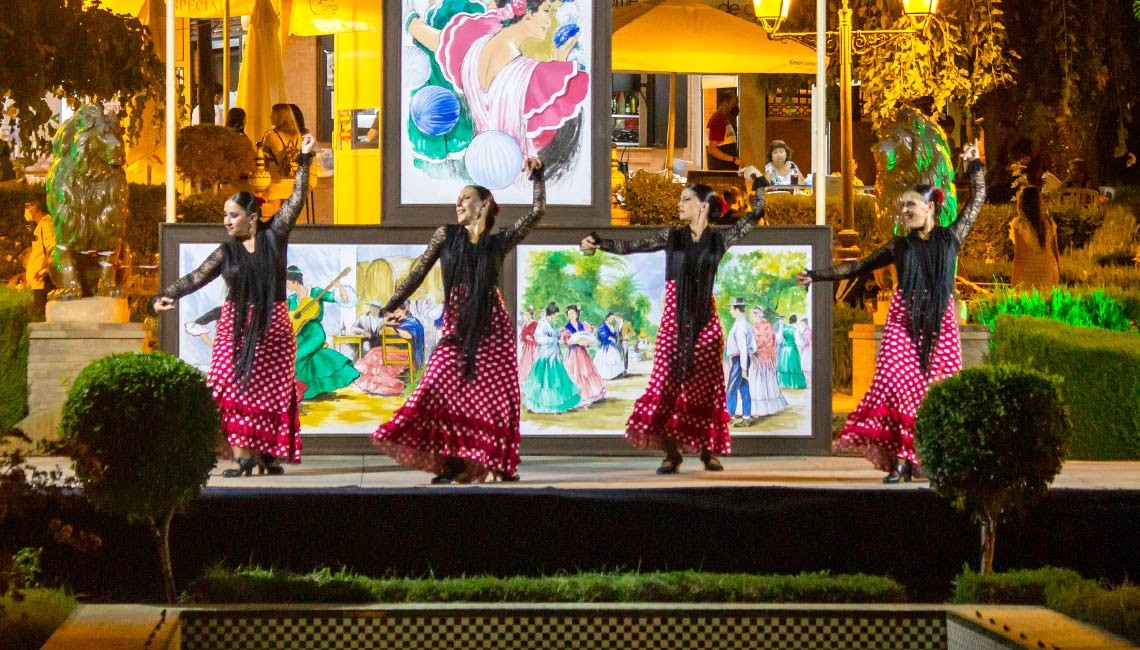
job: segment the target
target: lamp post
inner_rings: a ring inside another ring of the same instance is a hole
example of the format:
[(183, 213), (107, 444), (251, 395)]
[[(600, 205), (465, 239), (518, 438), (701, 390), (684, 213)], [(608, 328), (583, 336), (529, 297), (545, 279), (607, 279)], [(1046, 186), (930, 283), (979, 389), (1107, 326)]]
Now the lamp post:
[[(908, 38), (925, 28), (930, 16), (936, 11), (938, 0), (901, 0), (904, 11), (912, 21), (913, 28), (909, 30), (852, 30), (852, 11), (847, 0), (843, 0), (838, 13), (838, 31), (827, 31), (826, 45), (828, 56), (840, 56), (840, 114), (841, 128), (840, 145), (841, 199), (841, 218), (836, 255), (840, 260), (858, 257), (857, 234), (854, 226), (853, 147), (853, 121), (851, 97), (851, 63), (853, 54), (860, 54), (903, 38)], [(815, 32), (779, 33), (779, 27), (788, 14), (791, 0), (753, 0), (753, 7), (757, 20), (774, 40), (791, 39), (813, 48), (817, 47)]]

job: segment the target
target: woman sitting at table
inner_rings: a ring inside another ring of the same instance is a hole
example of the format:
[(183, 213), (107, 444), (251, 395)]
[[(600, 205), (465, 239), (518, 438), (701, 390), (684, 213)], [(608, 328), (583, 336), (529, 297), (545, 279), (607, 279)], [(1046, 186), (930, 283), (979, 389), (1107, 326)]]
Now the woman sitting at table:
[(778, 186), (797, 185), (802, 179), (800, 171), (795, 163), (790, 160), (792, 151), (784, 141), (776, 139), (771, 142), (768, 153), (768, 161), (764, 169), (764, 175), (769, 184)]

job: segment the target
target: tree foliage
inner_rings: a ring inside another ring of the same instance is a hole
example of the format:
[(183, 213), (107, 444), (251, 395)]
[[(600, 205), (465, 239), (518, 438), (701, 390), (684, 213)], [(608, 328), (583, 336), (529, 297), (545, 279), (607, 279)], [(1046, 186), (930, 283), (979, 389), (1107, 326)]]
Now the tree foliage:
[(550, 250), (531, 252), (529, 273), (526, 277), (522, 303), (518, 308), (534, 307), (536, 318), (540, 316), (549, 302), (553, 301), (561, 308), (563, 317), (568, 304), (577, 304), (580, 308), (580, 319), (597, 327), (609, 311), (620, 311), (637, 332), (650, 327), (649, 316), (652, 305), (632, 273), (604, 274), (614, 279), (604, 279), (602, 269), (607, 268), (620, 272), (627, 270), (627, 261), (619, 257), (602, 253), (587, 257), (573, 250)]
[[(51, 135), (45, 128), (54, 117), (44, 97), (55, 94), (77, 104), (91, 101), (119, 100), (129, 115), (141, 115), (147, 101), (154, 101), (160, 120), (165, 86), (164, 68), (155, 52), (149, 30), (135, 17), (114, 13), (95, 2), (85, 7), (83, 0), (38, 0), (34, 2), (8, 2), (0, 13), (0, 96), (5, 96), (13, 103), (6, 111), (8, 116), (18, 119), (20, 136), (27, 154), (45, 150), (50, 145)], [(142, 120), (130, 120), (127, 139), (135, 140), (141, 131)]]

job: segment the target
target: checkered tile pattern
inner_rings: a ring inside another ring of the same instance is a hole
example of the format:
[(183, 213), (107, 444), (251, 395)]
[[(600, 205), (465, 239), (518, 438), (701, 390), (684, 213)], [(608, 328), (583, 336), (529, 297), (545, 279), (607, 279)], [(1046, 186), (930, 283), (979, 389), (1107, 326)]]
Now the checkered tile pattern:
[(351, 649), (409, 650), (453, 648), (467, 650), (568, 650), (748, 649), (785, 650), (948, 650), (945, 615), (941, 612), (919, 613), (769, 612), (697, 615), (690, 612), (598, 612), (596, 616), (575, 612), (558, 613), (512, 612), (507, 608), (495, 611), (463, 612), (394, 611), (372, 610), (352, 611), (234, 612), (184, 611), (181, 616), (182, 650), (266, 650)]

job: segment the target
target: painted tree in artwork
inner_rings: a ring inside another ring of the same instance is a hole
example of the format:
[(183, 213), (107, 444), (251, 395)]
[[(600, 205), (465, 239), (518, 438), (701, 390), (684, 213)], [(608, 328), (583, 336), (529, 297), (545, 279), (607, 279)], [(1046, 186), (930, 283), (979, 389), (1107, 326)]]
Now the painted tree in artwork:
[(809, 259), (805, 253), (797, 251), (772, 252), (759, 250), (741, 254), (727, 253), (722, 262), (714, 292), (722, 324), (731, 325), (730, 302), (731, 297), (743, 297), (749, 306), (762, 306), (767, 314), (806, 314), (808, 310), (807, 293), (795, 285), (794, 275), (808, 266)]
[(639, 329), (646, 325), (651, 307), (650, 299), (644, 295), (633, 276), (628, 273), (608, 282), (604, 281), (603, 269), (624, 270), (626, 262), (622, 258), (609, 255), (584, 256), (572, 249), (537, 251), (529, 253), (530, 264), (519, 309), (534, 307), (536, 318), (550, 301), (556, 302), (564, 314), (567, 305), (576, 304), (581, 308), (580, 319), (597, 326), (608, 311), (621, 310), (634, 327)]

